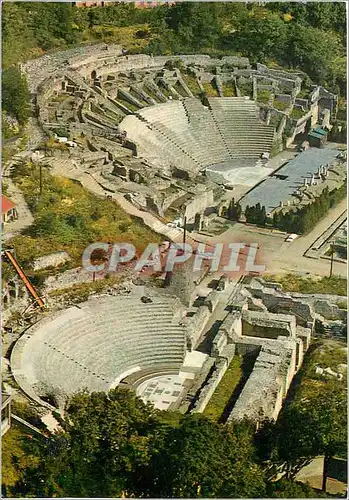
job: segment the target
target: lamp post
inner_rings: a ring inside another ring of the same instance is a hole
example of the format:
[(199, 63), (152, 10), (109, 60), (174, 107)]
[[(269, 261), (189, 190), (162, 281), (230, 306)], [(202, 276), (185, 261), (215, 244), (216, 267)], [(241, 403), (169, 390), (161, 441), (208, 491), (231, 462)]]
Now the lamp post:
[(183, 245), (185, 245), (186, 241), (186, 231), (187, 217), (184, 216), (184, 224), (183, 228), (184, 226), (183, 239)]

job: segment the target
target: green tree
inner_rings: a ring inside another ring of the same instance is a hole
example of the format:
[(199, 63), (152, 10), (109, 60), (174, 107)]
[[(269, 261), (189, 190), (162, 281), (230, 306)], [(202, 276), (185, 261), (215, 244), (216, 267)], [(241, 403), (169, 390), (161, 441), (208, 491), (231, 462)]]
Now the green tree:
[(111, 497), (119, 497), (125, 495), (132, 486), (133, 471), (148, 461), (148, 449), (155, 422), (154, 410), (145, 404), (129, 391), (115, 390), (108, 394), (102, 393), (81, 393), (73, 397), (66, 410), (66, 417), (63, 422), (64, 430), (52, 436), (48, 443), (39, 445), (36, 451), (40, 458), (40, 466), (27, 471), (25, 484), (21, 485), (23, 494), (47, 497), (53, 496), (94, 497), (100, 496)]
[(168, 27), (173, 30), (180, 41), (181, 47), (190, 50), (198, 50), (203, 47), (208, 48), (213, 48), (218, 42), (222, 27), (222, 20), (219, 14), (221, 10), (217, 4), (211, 2), (203, 3), (198, 2), (196, 3), (185, 2), (176, 4), (169, 10), (166, 20)]
[(55, 434), (45, 443), (34, 442), (32, 451), (36, 458), (34, 464), (21, 472), (20, 481), (15, 482), (13, 490), (16, 496), (124, 497), (259, 497), (265, 495), (265, 481), (263, 472), (256, 462), (253, 440), (254, 427), (246, 422), (229, 427), (216, 424), (201, 415), (186, 415), (162, 413), (138, 399), (132, 392), (124, 390), (113, 390), (108, 393), (78, 393), (66, 407), (65, 416), (61, 423), (63, 430)]
[(334, 59), (343, 55), (343, 49), (339, 37), (335, 33), (322, 31), (320, 28), (308, 27), (293, 23), (290, 27), (290, 31), (288, 39), (288, 48), (284, 55), (284, 59), (287, 64), (292, 67), (298, 67), (307, 73), (315, 81), (324, 85), (331, 84), (333, 79), (332, 67)]
[(346, 392), (343, 384), (328, 381), (320, 390), (304, 398), (299, 398), (284, 408), (275, 427), (274, 437), (276, 444), (278, 458), (284, 465), (288, 478), (292, 478), (300, 469), (318, 455), (325, 455), (325, 469), (329, 459), (336, 455), (342, 455), (346, 453), (347, 437), (347, 423)]
[(232, 220), (239, 221), (242, 213), (242, 208), (238, 201), (235, 203), (234, 197), (230, 202), (228, 207), (227, 216), (229, 220)]
[(3, 71), (2, 78), (2, 104), (7, 113), (17, 118), (18, 122), (22, 125), (25, 124), (30, 115), (30, 96), (27, 84), (26, 79), (17, 68), (13, 67)]
[(278, 58), (283, 54), (283, 49), (287, 41), (287, 25), (277, 15), (271, 14), (266, 17), (248, 17), (235, 32), (230, 35), (226, 40), (226, 45), (231, 47), (248, 57), (254, 62), (265, 62), (267, 59)]
[(306, 484), (282, 478), (281, 480), (269, 483), (267, 487), (267, 493), (268, 497), (273, 498), (309, 498), (326, 497), (326, 495), (319, 492), (315, 490)]
[(250, 497), (263, 495), (265, 490), (264, 476), (261, 470), (253, 460), (252, 431), (242, 425), (228, 429), (224, 426), (218, 425), (199, 415), (185, 416), (178, 427), (170, 430), (166, 435), (162, 437), (158, 446), (159, 451), (153, 455), (150, 464), (150, 469), (147, 473), (148, 489), (149, 494), (158, 497), (177, 497), (182, 498), (213, 497)]

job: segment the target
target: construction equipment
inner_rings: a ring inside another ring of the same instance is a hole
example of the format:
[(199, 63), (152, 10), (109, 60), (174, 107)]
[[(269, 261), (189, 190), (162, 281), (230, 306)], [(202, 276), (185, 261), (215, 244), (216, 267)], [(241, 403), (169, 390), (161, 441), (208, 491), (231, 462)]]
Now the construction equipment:
[(38, 294), (36, 290), (29, 280), (21, 267), (16, 259), (14, 255), (14, 251), (11, 249), (2, 251), (3, 254), (12, 265), (15, 270), (21, 279), (37, 305), (42, 309), (45, 309), (45, 304), (42, 298)]

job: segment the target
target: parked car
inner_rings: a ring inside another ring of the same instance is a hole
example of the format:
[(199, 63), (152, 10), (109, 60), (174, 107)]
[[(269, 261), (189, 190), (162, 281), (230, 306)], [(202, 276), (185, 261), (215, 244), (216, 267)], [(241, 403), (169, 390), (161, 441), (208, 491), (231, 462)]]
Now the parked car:
[(287, 242), (293, 242), (298, 236), (298, 235), (294, 233), (289, 235), (288, 235), (286, 239), (284, 240)]

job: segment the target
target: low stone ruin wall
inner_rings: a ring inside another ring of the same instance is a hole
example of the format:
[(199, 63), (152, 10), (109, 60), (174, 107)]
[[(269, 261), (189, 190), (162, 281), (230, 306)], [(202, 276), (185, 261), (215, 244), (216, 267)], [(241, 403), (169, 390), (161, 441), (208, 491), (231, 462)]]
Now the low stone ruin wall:
[(244, 336), (249, 336), (265, 338), (276, 339), (281, 335), (288, 337), (294, 335), (296, 326), (296, 322), (294, 316), (281, 314), (274, 314), (267, 312), (243, 311), (242, 316), (242, 331)]
[(205, 409), (217, 387), (224, 375), (233, 357), (233, 350), (230, 358), (218, 358), (214, 366), (213, 370), (204, 384), (201, 389), (198, 397), (192, 409), (192, 413), (202, 413)]

